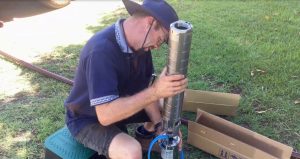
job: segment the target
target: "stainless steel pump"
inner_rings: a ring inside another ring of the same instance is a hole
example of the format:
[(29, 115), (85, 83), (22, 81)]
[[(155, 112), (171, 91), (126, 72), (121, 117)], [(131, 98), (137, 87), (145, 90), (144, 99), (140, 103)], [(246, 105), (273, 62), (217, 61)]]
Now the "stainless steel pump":
[[(188, 63), (192, 37), (192, 25), (185, 21), (180, 20), (175, 22), (170, 25), (169, 40), (168, 39), (169, 45), (169, 49), (167, 65), (167, 75), (180, 74), (187, 75)], [(180, 138), (178, 133), (180, 124), (182, 107), (183, 101), (184, 93), (180, 93), (180, 94), (164, 99), (163, 110), (163, 120), (162, 124), (163, 128), (163, 132), (170, 138), (167, 140), (162, 140), (161, 145), (162, 150), (161, 153), (161, 157), (164, 159), (171, 159), (178, 158), (177, 146), (181, 139)]]

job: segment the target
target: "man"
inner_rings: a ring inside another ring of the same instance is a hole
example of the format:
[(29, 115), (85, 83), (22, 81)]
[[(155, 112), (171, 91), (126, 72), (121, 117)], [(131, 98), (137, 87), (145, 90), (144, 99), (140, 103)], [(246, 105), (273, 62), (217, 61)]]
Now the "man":
[(161, 73), (160, 77), (153, 85), (149, 86), (151, 76), (154, 72), (150, 50), (157, 48), (163, 43), (168, 41), (168, 37), (169, 27), (171, 23), (178, 20), (177, 14), (172, 7), (163, 0), (145, 0), (142, 5), (129, 0), (123, 0), (124, 5), (131, 16), (127, 19), (118, 20), (115, 24), (95, 34), (87, 43), (81, 52), (80, 59), (75, 78), (74, 85), (68, 98), (65, 102), (66, 112), (66, 122), (69, 129), (72, 134), (79, 142), (103, 155), (113, 159), (117, 158), (136, 159), (142, 159), (142, 149), (140, 144), (137, 140), (126, 133), (126, 124), (134, 122), (146, 122), (144, 126), (140, 127), (138, 133), (146, 135), (153, 134), (160, 125), (161, 117), (159, 100), (168, 97), (175, 95), (184, 91), (187, 85), (187, 79), (182, 75), (176, 75), (166, 76), (166, 69)]

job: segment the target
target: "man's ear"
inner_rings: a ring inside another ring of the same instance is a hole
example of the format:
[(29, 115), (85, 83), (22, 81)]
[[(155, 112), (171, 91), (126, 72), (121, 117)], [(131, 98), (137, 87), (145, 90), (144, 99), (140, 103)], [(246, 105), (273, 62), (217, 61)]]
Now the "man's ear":
[(153, 22), (155, 19), (151, 16), (147, 16), (145, 17), (147, 25), (149, 28), (150, 26)]

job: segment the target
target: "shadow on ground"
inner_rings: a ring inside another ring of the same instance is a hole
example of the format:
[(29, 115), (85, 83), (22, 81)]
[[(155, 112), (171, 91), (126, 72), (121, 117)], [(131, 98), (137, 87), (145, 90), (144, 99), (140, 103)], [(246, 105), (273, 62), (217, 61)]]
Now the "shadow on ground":
[[(0, 101), (0, 139), (0, 158), (44, 158), (43, 145), (45, 138), (60, 128), (64, 126), (64, 117), (65, 111), (63, 105), (63, 103), (68, 94), (71, 87), (68, 85), (46, 77), (23, 67), (20, 76), (26, 77), (29, 80), (32, 87), (34, 87), (34, 92), (22, 91), (9, 98), (11, 100), (5, 101)], [(73, 79), (79, 57), (80, 51), (84, 45), (85, 41), (83, 44), (64, 46), (59, 46), (49, 53), (46, 53), (39, 57), (39, 62), (33, 64), (37, 66), (70, 79)], [(117, 19), (126, 15), (123, 9), (118, 9), (112, 14), (108, 14), (99, 20), (99, 25), (94, 26), (90, 26), (86, 29), (94, 33), (109, 25), (114, 23)], [(34, 12), (28, 13), (28, 16), (41, 13), (37, 8)], [(31, 7), (36, 8), (36, 4), (31, 6), (26, 6), (27, 10)], [(25, 15), (21, 10), (17, 14)]]
[(116, 10), (115, 10), (113, 14), (109, 13), (105, 15), (100, 19), (98, 23), (99, 23), (98, 25), (94, 26), (88, 26), (87, 29), (88, 30), (92, 32), (93, 33), (95, 33), (101, 30), (117, 21), (117, 20), (121, 18), (125, 18), (129, 16), (128, 15), (125, 9), (124, 8), (120, 8)]

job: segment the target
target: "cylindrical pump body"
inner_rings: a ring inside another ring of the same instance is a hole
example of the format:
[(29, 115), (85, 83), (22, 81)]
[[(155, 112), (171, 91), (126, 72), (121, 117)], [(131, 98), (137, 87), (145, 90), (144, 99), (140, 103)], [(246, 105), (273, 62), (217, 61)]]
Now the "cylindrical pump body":
[[(182, 74), (186, 76), (188, 67), (189, 55), (191, 45), (192, 35), (192, 25), (185, 21), (180, 20), (175, 22), (170, 25), (169, 40), (169, 49), (167, 65), (167, 75)], [(165, 133), (171, 136), (178, 136), (178, 131), (180, 124), (180, 117), (182, 108), (184, 93), (179, 94), (165, 99), (163, 107), (163, 129)]]

